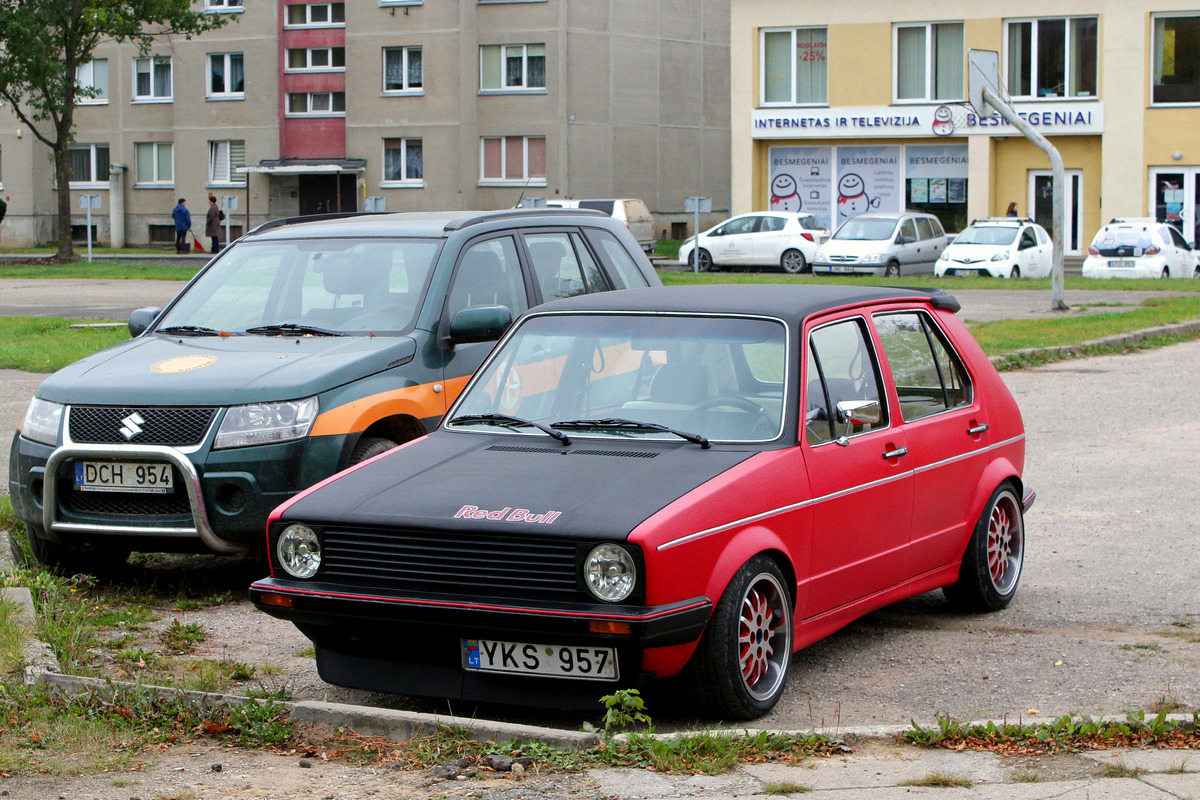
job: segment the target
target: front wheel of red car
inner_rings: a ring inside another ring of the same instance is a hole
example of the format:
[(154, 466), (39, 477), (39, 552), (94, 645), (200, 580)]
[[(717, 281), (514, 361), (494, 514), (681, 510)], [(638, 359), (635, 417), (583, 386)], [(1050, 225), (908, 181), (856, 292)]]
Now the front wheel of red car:
[(725, 718), (754, 719), (768, 712), (779, 700), (783, 692), (792, 653), (793, 631), (793, 605), (787, 582), (777, 564), (766, 556), (755, 556), (740, 568), (724, 591), (689, 666), (688, 676), (692, 697), (705, 699), (713, 712)]
[(1024, 544), (1023, 508), (1019, 497), (1012, 484), (1004, 483), (993, 493), (976, 526), (961, 563), (958, 581), (942, 590), (951, 605), (964, 611), (993, 611), (1005, 608), (1015, 595), (1023, 566)]

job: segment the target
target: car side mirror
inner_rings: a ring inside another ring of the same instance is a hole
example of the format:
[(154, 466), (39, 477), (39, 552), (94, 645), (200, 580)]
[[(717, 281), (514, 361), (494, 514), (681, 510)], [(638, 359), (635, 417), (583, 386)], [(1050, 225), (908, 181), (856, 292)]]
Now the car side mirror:
[(845, 426), (842, 438), (847, 437), (851, 432), (853, 425), (874, 425), (882, 422), (882, 409), (878, 400), (846, 400), (837, 402), (836, 407), (838, 421)]
[(449, 330), (449, 339), (451, 344), (491, 341), (497, 340), (513, 322), (512, 312), (504, 305), (474, 307), (461, 310), (454, 314), (451, 320)]
[(895, 241), (897, 245), (904, 245), (913, 243), (916, 240), (912, 237), (907, 236), (901, 235), (897, 236)]
[(163, 310), (157, 307), (143, 307), (133, 311), (129, 319), (128, 326), (131, 337), (137, 337), (146, 331)]

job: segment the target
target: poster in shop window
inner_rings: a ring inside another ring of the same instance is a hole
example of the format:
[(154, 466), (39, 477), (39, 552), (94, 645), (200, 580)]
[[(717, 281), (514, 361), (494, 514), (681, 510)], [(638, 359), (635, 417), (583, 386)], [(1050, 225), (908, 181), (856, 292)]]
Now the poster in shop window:
[(837, 151), (837, 224), (848, 218), (868, 211), (895, 212), (902, 210), (903, 186), (901, 159), (901, 148), (897, 146), (869, 146), (865, 147), (839, 147)]
[(946, 178), (930, 178), (929, 203), (945, 203), (947, 199), (947, 189)]
[(827, 227), (832, 227), (831, 210), (832, 147), (771, 147), (769, 152), (770, 172), (768, 208), (773, 211), (787, 211), (813, 214)]
[(928, 202), (928, 180), (925, 178), (914, 178), (909, 180), (910, 186), (910, 203), (917, 204), (923, 204)]

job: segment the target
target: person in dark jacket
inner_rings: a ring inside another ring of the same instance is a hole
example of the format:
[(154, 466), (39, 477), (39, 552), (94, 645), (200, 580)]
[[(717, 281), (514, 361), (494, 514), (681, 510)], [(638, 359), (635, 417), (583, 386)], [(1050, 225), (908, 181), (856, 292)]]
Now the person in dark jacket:
[(221, 223), (224, 218), (224, 212), (220, 210), (217, 204), (217, 199), (213, 194), (208, 194), (209, 206), (206, 215), (206, 236), (211, 237), (211, 253), (216, 254), (221, 248), (220, 242), (221, 230)]
[(186, 240), (192, 224), (190, 211), (186, 206), (186, 198), (179, 198), (177, 206), (173, 209), (172, 214), (175, 226), (175, 240), (176, 252), (180, 254), (187, 254), (190, 250), (190, 243)]

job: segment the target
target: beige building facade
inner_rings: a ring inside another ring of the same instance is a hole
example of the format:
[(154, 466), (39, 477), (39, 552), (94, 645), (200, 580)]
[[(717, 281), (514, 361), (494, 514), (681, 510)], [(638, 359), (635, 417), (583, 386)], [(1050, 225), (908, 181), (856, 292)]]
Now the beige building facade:
[[(227, 207), (232, 237), (269, 219), (300, 214), (377, 209), (392, 211), (511, 208), (521, 197), (556, 199), (639, 197), (655, 215), (657, 237), (680, 236), (692, 217), (684, 212), (685, 197), (712, 196), (715, 222), (729, 207), (729, 0), (649, 2), (638, 0), (355, 0), (344, 2), (297, 2), (293, 0), (195, 0), (205, 12), (227, 16), (231, 24), (193, 39), (159, 40), (145, 57), (130, 46), (103, 43), (78, 78), (93, 94), (78, 107), (71, 191), (77, 241), (83, 239), (86, 216), (77, 196), (100, 195), (91, 220), (96, 241), (135, 244), (174, 241), (170, 212), (180, 196), (188, 200), (195, 232), (203, 239), (203, 216), (210, 192)], [(9, 202), (0, 244), (9, 247), (53, 240), (56, 199), (49, 150), (0, 107), (0, 195)]]
[(998, 78), (1016, 110), (1058, 148), (1067, 169), (1066, 254), (1083, 256), (1097, 230), (1112, 218), (1150, 216), (1172, 223), (1194, 244), (1200, 227), (1200, 7), (1166, 0), (1152, 4), (1139, 0), (1020, 0), (1002, 5), (922, 0), (900, 4), (875, 0), (823, 4), (785, 0), (732, 0), (731, 53), (732, 203), (734, 212), (800, 206), (834, 224), (862, 210), (924, 209), (939, 215), (948, 231), (959, 231), (974, 218), (1003, 215), (1013, 203), (1018, 213), (1049, 225), (1052, 184), (1048, 157), (997, 114), (977, 115), (968, 108), (968, 50), (994, 50), (998, 55)]

